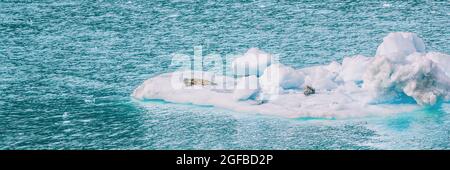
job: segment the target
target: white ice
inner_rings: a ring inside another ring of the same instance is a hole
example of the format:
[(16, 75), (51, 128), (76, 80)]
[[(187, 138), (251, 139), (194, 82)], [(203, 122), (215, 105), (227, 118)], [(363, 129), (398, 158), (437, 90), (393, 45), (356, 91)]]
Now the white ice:
[[(219, 75), (213, 73), (193, 71), (181, 71), (164, 74), (148, 79), (134, 91), (132, 95), (135, 99), (141, 100), (150, 99), (161, 99), (169, 102), (182, 103), (190, 103), (200, 105), (211, 105), (240, 112), (256, 113), (289, 117), (349, 117), (373, 115), (386, 115), (417, 110), (425, 106), (430, 106), (450, 101), (450, 56), (439, 52), (426, 52), (424, 42), (414, 33), (397, 32), (388, 34), (377, 48), (376, 55), (372, 57), (358, 55), (344, 58), (342, 63), (334, 62), (326, 65), (295, 69), (288, 66), (273, 62), (271, 55), (255, 48), (251, 48), (244, 54), (234, 60), (231, 67), (237, 78)], [(217, 83), (215, 85), (193, 86), (188, 87), (183, 84), (185, 78), (198, 78)], [(316, 88), (316, 94), (305, 96), (302, 91), (306, 85)], [(415, 102), (401, 102), (403, 98), (408, 98)]]
[(271, 54), (262, 51), (257, 48), (250, 48), (246, 53), (232, 61), (232, 68), (235, 75), (241, 75), (245, 76), (252, 75), (261, 75), (265, 69), (265, 68), (271, 64), (272, 58)]

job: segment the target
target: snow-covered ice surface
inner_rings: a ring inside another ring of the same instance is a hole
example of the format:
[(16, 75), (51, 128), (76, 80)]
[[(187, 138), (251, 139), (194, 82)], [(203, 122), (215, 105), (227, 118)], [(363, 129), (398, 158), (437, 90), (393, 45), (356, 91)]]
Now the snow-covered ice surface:
[[(410, 112), (437, 105), (450, 100), (450, 72), (448, 72), (450, 56), (446, 54), (435, 52), (427, 52), (423, 40), (413, 33), (403, 32), (394, 32), (387, 35), (377, 49), (375, 57), (367, 57), (360, 55), (344, 58), (342, 63), (334, 62), (327, 65), (317, 66), (296, 69), (270, 60), (272, 55), (255, 48), (251, 48), (244, 54), (235, 59), (232, 64), (232, 69), (234, 77), (218, 75), (214, 73), (193, 71), (180, 71), (158, 75), (146, 81), (133, 92), (132, 96), (139, 100), (160, 99), (168, 102), (181, 103), (189, 103), (197, 105), (209, 105), (245, 113), (254, 113), (287, 117), (291, 118), (308, 117), (334, 118), (383, 115)], [(217, 83), (214, 85), (186, 87), (182, 80), (191, 78), (202, 79)], [(307, 86), (315, 88), (316, 94), (306, 96), (302, 90)]]

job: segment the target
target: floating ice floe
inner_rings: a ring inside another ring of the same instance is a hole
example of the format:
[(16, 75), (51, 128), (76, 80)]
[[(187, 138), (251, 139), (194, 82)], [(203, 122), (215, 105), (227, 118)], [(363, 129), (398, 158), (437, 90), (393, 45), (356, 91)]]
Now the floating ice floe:
[[(209, 105), (241, 112), (255, 113), (288, 117), (292, 118), (301, 117), (349, 117), (373, 115), (384, 115), (405, 112), (410, 112), (428, 106), (450, 101), (450, 55), (436, 52), (426, 52), (424, 42), (415, 33), (397, 32), (388, 34), (377, 48), (375, 57), (368, 57), (360, 55), (344, 58), (342, 63), (335, 62), (325, 65), (296, 69), (272, 61), (271, 55), (255, 48), (251, 48), (243, 55), (237, 58), (232, 62), (231, 66), (235, 76), (225, 76), (212, 73), (188, 70), (162, 74), (147, 80), (134, 91), (132, 95), (137, 100), (158, 99), (176, 103), (187, 103), (199, 105)], [(187, 79), (206, 80), (200, 85), (187, 85), (183, 83)], [(304, 89), (307, 85), (315, 89), (314, 94), (304, 95)]]

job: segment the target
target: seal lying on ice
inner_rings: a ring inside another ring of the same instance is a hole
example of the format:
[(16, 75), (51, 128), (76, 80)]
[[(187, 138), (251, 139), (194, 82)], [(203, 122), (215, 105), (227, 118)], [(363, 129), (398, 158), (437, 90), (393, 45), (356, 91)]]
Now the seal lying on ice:
[(187, 79), (183, 79), (185, 80), (183, 81), (186, 86), (192, 86), (199, 85), (203, 86), (210, 85), (218, 85), (215, 83), (207, 80), (192, 78), (185, 78)]
[(310, 94), (315, 94), (315, 89), (312, 87), (307, 85), (304, 89), (304, 95), (307, 96), (312, 95)]

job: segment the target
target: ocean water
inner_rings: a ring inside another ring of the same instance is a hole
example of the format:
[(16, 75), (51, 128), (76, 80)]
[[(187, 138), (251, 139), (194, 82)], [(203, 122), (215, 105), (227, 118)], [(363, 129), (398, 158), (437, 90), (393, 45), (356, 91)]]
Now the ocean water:
[(374, 116), (359, 118), (336, 119), (330, 118), (300, 118), (296, 119), (240, 113), (218, 108), (152, 101), (143, 106), (129, 96), (144, 80), (160, 74), (172, 71), (169, 67), (172, 53), (193, 54), (194, 46), (202, 46), (204, 54), (214, 53), (222, 55), (243, 53), (252, 46), (279, 55), (282, 63), (297, 68), (325, 64), (358, 54), (373, 56), (378, 45), (389, 32), (404, 31), (417, 33), (424, 40), (428, 51), (437, 51), (450, 54), (450, 1), (415, 1), (411, 2), (367, 1), (360, 2), (330, 1), (325, 2), (311, 1), (234, 1), (107, 1), (49, 1), (8, 0), (0, 2), (0, 149), (450, 149), (450, 103), (444, 103), (436, 107), (388, 116)]

